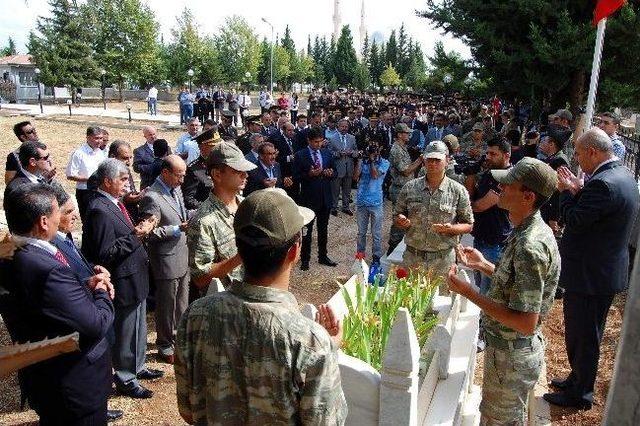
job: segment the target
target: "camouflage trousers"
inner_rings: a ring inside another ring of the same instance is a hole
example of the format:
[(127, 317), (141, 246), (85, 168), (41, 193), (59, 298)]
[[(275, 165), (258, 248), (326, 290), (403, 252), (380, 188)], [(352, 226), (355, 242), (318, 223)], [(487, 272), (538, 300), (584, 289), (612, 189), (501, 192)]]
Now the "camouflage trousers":
[(448, 285), (446, 281), (448, 272), (451, 266), (456, 260), (455, 252), (453, 248), (449, 250), (445, 250), (436, 252), (429, 252), (424, 256), (417, 255), (412, 252), (405, 250), (403, 257), (402, 265), (406, 268), (421, 266), (432, 270), (432, 277), (442, 280), (439, 285), (439, 294), (444, 295), (449, 295)]
[(488, 343), (484, 352), (484, 366), (482, 390), (482, 400), (480, 406), (482, 416), (481, 425), (501, 425), (518, 426), (526, 424), (528, 395), (535, 385), (541, 372), (544, 360), (544, 345), (542, 336), (537, 335), (532, 338), (531, 347), (519, 349), (497, 349)]

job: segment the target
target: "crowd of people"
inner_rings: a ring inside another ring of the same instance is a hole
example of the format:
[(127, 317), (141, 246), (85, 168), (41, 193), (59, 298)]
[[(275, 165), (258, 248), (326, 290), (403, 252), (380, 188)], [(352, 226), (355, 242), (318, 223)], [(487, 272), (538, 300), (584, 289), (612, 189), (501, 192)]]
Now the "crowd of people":
[[(118, 393), (133, 398), (151, 398), (154, 394), (141, 381), (162, 378), (163, 372), (146, 367), (148, 299), (152, 288), (159, 360), (175, 366), (179, 413), (188, 423), (343, 423), (348, 414), (336, 359), (343, 327), (328, 306), (320, 306), (316, 324), (303, 317), (289, 288), (292, 269), (310, 270), (313, 227), (316, 231), (318, 264), (331, 267), (348, 260), (330, 258), (328, 224), (332, 216), (353, 217), (358, 230), (355, 250), (377, 265), (404, 240), (403, 266), (423, 266), (444, 279), (439, 291), (460, 293), (482, 309), (482, 348), (486, 351), (481, 412), (488, 424), (525, 424), (528, 393), (538, 379), (545, 358), (541, 324), (556, 297), (564, 297), (565, 336), (571, 375), (550, 382), (558, 391), (544, 396), (551, 404), (590, 409), (606, 315), (615, 294), (627, 287), (629, 262), (628, 248), (640, 201), (637, 184), (623, 163), (626, 148), (616, 133), (621, 120), (615, 113), (602, 113), (596, 126), (585, 132), (566, 108), (533, 119), (525, 104), (504, 105), (497, 97), (477, 103), (457, 97), (314, 91), (308, 96), (306, 111), (299, 110), (298, 96), (273, 99), (265, 89), (259, 94), (260, 115), (250, 115), (250, 94), (200, 90), (193, 99), (186, 88), (179, 97), (186, 132), (172, 145), (151, 126), (143, 127), (140, 146), (109, 138), (106, 128), (87, 127), (86, 141), (71, 154), (63, 176), (74, 183), (77, 206), (63, 188), (45, 143), (30, 121), (18, 122), (13, 129), (21, 145), (7, 156), (4, 206), (16, 253), (2, 262), (3, 288), (2, 314), (13, 341), (32, 341), (79, 331), (81, 351), (36, 364), (20, 371), (21, 390), (44, 424), (102, 424), (123, 414), (106, 406), (113, 382)], [(457, 276), (458, 264), (476, 271), (475, 286)], [(390, 205), (392, 225), (383, 249), (384, 205)], [(228, 291), (204, 298), (217, 280)], [(460, 236), (471, 233), (475, 247), (460, 246)], [(81, 247), (71, 236), (81, 222)]]

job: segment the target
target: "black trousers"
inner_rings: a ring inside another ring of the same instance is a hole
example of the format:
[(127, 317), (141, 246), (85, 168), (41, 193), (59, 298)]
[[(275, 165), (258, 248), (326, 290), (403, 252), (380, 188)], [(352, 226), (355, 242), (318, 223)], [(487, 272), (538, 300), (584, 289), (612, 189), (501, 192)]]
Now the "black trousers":
[(76, 198), (77, 200), (79, 213), (82, 220), (84, 220), (86, 211), (88, 207), (89, 202), (92, 191), (87, 189), (76, 189)]
[(104, 408), (81, 417), (66, 416), (59, 412), (55, 412), (50, 415), (41, 416), (39, 420), (39, 425), (42, 426), (107, 426), (107, 409), (106, 404)]
[(600, 345), (604, 332), (606, 318), (614, 296), (610, 295), (602, 295), (596, 296), (570, 292), (566, 292), (564, 296), (563, 309), (565, 325), (565, 341), (568, 358), (571, 368), (571, 372), (568, 378), (569, 385), (567, 392), (569, 396), (593, 401), (593, 391), (596, 377), (600, 351)]
[(305, 262), (309, 262), (311, 254), (311, 246), (313, 229), (314, 223), (317, 223), (318, 256), (319, 259), (323, 257), (327, 256), (328, 226), (330, 208), (315, 211), (316, 217), (306, 227), (306, 233), (302, 239), (302, 244), (301, 261)]

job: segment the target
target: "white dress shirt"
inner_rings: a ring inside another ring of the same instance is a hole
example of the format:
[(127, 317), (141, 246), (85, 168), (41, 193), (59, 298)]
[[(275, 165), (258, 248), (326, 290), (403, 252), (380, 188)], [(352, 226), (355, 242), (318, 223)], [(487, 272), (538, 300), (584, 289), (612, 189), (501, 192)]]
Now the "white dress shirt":
[[(106, 157), (106, 153), (99, 148), (93, 149), (85, 142), (81, 147), (75, 150), (72, 154), (66, 169), (66, 177), (74, 176), (88, 179), (97, 169), (100, 164)], [(87, 190), (87, 181), (83, 182), (76, 182), (76, 189)]]

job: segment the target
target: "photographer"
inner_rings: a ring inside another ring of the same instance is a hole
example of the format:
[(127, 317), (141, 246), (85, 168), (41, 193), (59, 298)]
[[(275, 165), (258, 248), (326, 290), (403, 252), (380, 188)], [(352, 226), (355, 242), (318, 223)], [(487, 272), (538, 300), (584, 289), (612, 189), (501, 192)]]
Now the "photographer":
[(356, 201), (356, 214), (358, 229), (357, 252), (366, 252), (366, 236), (370, 220), (372, 233), (372, 263), (378, 263), (382, 254), (381, 236), (384, 213), (383, 208), (383, 183), (390, 166), (389, 161), (380, 157), (380, 148), (377, 142), (371, 141), (367, 147), (362, 159), (358, 161), (354, 173), (354, 180), (358, 182)]

